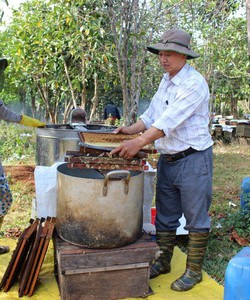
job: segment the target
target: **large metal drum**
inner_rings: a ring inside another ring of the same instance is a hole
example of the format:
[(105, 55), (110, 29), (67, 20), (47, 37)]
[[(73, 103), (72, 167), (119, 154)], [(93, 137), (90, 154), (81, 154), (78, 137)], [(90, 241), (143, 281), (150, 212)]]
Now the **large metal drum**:
[(57, 221), (56, 226), (59, 236), (67, 242), (86, 247), (93, 248), (113, 248), (123, 246), (127, 244), (135, 242), (142, 234), (143, 194), (143, 172), (137, 171), (113, 171), (109, 172), (105, 175), (94, 169), (72, 169), (67, 167), (67, 164), (61, 164), (57, 170), (57, 180), (58, 184), (57, 189)]

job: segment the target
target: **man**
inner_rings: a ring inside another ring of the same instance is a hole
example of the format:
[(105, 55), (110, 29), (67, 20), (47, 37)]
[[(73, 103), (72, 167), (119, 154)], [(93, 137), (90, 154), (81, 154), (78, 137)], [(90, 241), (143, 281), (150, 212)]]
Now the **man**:
[(105, 124), (110, 125), (115, 125), (116, 121), (121, 119), (121, 115), (119, 110), (117, 106), (111, 101), (106, 105), (106, 107), (104, 109), (104, 116)]
[(169, 273), (171, 269), (171, 260), (176, 238), (176, 230), (180, 224), (179, 220), (183, 213), (186, 220), (185, 228), (189, 233), (189, 239), (186, 269), (183, 275), (171, 284), (171, 288), (176, 291), (185, 291), (189, 290), (202, 280), (202, 264), (207, 246), (210, 226), (210, 221), (208, 213), (212, 198), (212, 147), (213, 143), (209, 131), (209, 91), (207, 83), (201, 74), (187, 64), (187, 60), (199, 57), (199, 55), (190, 48), (190, 35), (181, 29), (170, 29), (164, 33), (160, 42), (147, 48), (151, 52), (158, 55), (161, 66), (166, 72), (147, 110), (140, 117), (138, 122), (129, 127), (120, 127), (114, 131), (132, 134), (143, 132), (140, 136), (132, 140), (125, 141), (118, 147), (110, 152), (113, 154), (119, 152), (120, 157), (131, 158), (144, 146), (155, 141), (155, 146), (160, 154), (157, 169), (156, 200), (156, 240), (162, 252), (160, 256), (150, 268), (150, 279), (162, 274)]
[[(10, 190), (9, 185), (4, 173), (4, 169), (0, 160), (0, 230), (2, 225), (4, 218), (12, 204), (12, 195)], [(37, 127), (46, 125), (44, 123), (38, 120), (32, 118), (25, 115), (17, 114), (9, 109), (5, 106), (2, 100), (0, 100), (0, 120), (5, 120), (3, 121), (17, 123), (27, 126)], [(4, 70), (8, 65), (7, 60), (5, 59), (0, 59), (0, 70)], [(4, 254), (9, 252), (9, 246), (0, 246), (0, 254)], [(3, 84), (3, 78), (0, 82), (0, 86), (4, 85)]]

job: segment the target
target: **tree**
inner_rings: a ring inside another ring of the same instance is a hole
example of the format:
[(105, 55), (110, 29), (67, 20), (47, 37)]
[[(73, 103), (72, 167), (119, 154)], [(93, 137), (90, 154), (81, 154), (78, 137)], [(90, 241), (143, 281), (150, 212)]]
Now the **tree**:
[(111, 99), (117, 102), (122, 101), (124, 118), (127, 125), (135, 122), (138, 114), (138, 107), (142, 98), (149, 100), (158, 85), (162, 72), (154, 55), (147, 55), (146, 46), (159, 40), (162, 33), (168, 28), (180, 27), (192, 34), (192, 48), (200, 54), (200, 58), (191, 62), (206, 78), (210, 86), (213, 105), (219, 107), (222, 102), (234, 112), (240, 101), (249, 99), (249, 60), (247, 62), (245, 37), (246, 33), (246, 21), (234, 15), (244, 0), (150, 0), (108, 0), (104, 2), (100, 0), (33, 0), (22, 4), (13, 16), (13, 21), (6, 31), (1, 33), (0, 53), (9, 58), (9, 67), (6, 72), (7, 88), (3, 91), (5, 99), (13, 98), (22, 102), (23, 107), (31, 107), (33, 115), (42, 114), (51, 122), (66, 121), (72, 107), (80, 105), (88, 111), (91, 120), (97, 119), (106, 100)]
[(158, 23), (157, 21), (162, 11), (162, 1), (150, 1), (128, 0), (122, 1), (108, 0), (107, 2), (108, 6), (107, 13), (109, 17), (113, 36), (116, 48), (116, 52), (117, 66), (123, 94), (123, 107), (125, 123), (128, 125), (136, 122), (139, 100), (141, 89), (141, 84), (146, 58), (146, 45), (150, 44), (152, 40), (153, 34), (156, 29)]
[[(110, 43), (104, 43), (106, 34), (103, 28), (105, 21), (100, 13), (99, 5), (102, 1), (74, 1), (62, 0), (60, 1), (50, 0), (46, 2), (39, 0), (34, 0), (23, 4), (20, 10), (14, 13), (14, 18), (12, 23), (4, 34), (7, 47), (4, 52), (12, 54), (11, 65), (9, 69), (9, 77), (15, 77), (15, 84), (20, 87), (23, 83), (22, 77), (26, 76), (26, 84), (32, 85), (31, 89), (35, 94), (39, 93), (41, 102), (45, 108), (46, 119), (50, 119), (52, 123), (58, 122), (58, 115), (63, 108), (63, 122), (65, 122), (69, 113), (71, 108), (80, 105), (84, 108), (88, 105), (92, 116), (98, 103), (98, 84), (105, 81), (111, 73), (112, 68), (110, 68), (112, 56), (109, 50)], [(93, 98), (86, 103), (87, 92), (88, 86), (95, 86)], [(12, 43), (7, 43), (8, 39)], [(109, 63), (109, 68), (105, 67)]]
[(246, 25), (245, 20), (241, 17), (236, 16), (236, 12), (243, 6), (243, 0), (216, 0), (204, 1), (200, 0), (194, 1), (183, 1), (179, 3), (173, 0), (172, 3), (175, 7), (172, 18), (177, 20), (177, 26), (182, 28), (191, 33), (192, 37), (192, 47), (200, 54), (200, 58), (191, 62), (205, 77), (210, 86), (211, 96), (211, 112), (217, 107), (217, 112), (221, 112), (222, 105), (228, 108), (228, 111), (236, 117), (238, 116), (238, 102), (249, 98), (249, 80), (247, 73), (249, 66), (246, 55), (245, 31)]
[(247, 23), (248, 39), (248, 55), (250, 58), (250, 0), (246, 0), (246, 9)]

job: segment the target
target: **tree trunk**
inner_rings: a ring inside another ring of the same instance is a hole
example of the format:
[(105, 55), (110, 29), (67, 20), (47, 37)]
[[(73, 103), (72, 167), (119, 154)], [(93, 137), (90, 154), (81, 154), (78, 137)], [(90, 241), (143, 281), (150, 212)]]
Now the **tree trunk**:
[[(250, 59), (250, 0), (246, 0), (246, 8), (247, 24), (248, 40), (248, 55)], [(250, 70), (249, 71), (250, 73)]]
[(92, 106), (90, 114), (89, 121), (92, 121), (92, 119), (96, 110), (96, 109), (98, 105), (98, 81), (97, 76), (95, 76), (94, 81), (94, 95), (91, 101), (92, 105)]
[[(246, 0), (246, 8), (247, 24), (248, 40), (248, 57), (250, 61), (250, 0)], [(247, 100), (249, 104), (249, 108), (250, 106), (250, 97), (249, 95)], [(248, 72), (250, 75), (250, 69), (249, 67)]]
[(65, 72), (70, 89), (71, 95), (71, 99), (68, 103), (64, 112), (64, 123), (67, 118), (71, 109), (72, 103), (74, 108), (78, 107), (77, 106), (76, 99), (74, 91), (69, 74), (67, 65), (64, 59), (63, 58), (64, 68)]
[(32, 89), (31, 89), (30, 93), (31, 101), (31, 105), (32, 115), (35, 119), (35, 113), (36, 109), (35, 102), (35, 96)]
[(209, 109), (210, 114), (214, 113), (215, 109), (215, 97), (216, 87), (217, 73), (214, 69), (213, 71), (213, 76), (212, 74), (213, 78), (213, 79), (212, 83), (210, 96)]
[[(116, 46), (116, 52), (118, 72), (121, 83), (123, 96), (123, 106), (124, 122), (127, 126), (137, 122), (137, 117), (139, 102), (139, 98), (141, 90), (141, 79), (143, 76), (143, 72), (145, 64), (145, 60), (147, 51), (145, 46), (141, 46), (147, 44), (151, 44), (153, 32), (157, 26), (156, 21), (162, 9), (162, 0), (157, 2), (157, 8), (153, 17), (154, 19), (154, 23), (148, 35), (142, 34), (145, 20), (148, 16), (147, 1), (131, 0), (123, 1), (120, 7), (114, 7), (115, 1), (109, 0), (108, 3), (109, 6), (108, 11), (109, 19), (110, 17), (111, 28)], [(140, 36), (143, 36), (144, 40), (140, 42)]]
[[(49, 102), (49, 93), (48, 88), (46, 84), (42, 85), (40, 83), (38, 80), (35, 80), (36, 83), (40, 94), (44, 102), (45, 106), (46, 114), (45, 112), (46, 118), (46, 123), (50, 122), (49, 121), (53, 124), (57, 123), (56, 122), (55, 110), (54, 110), (52, 105)], [(48, 121), (48, 116), (51, 119), (49, 120)]]
[(233, 95), (231, 98), (231, 116), (232, 114), (234, 118), (237, 119), (238, 117), (238, 112), (237, 108), (238, 104), (238, 100), (233, 98), (235, 97)]
[(87, 94), (86, 90), (86, 86), (85, 69), (85, 61), (86, 60), (82, 59), (82, 66), (81, 70), (82, 78), (82, 83), (81, 100), (81, 108), (86, 109), (86, 94)]

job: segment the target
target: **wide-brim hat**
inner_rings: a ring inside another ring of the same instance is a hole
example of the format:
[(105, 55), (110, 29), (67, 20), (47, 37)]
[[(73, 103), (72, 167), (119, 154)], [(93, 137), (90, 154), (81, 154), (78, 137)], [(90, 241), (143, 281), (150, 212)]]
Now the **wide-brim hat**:
[(148, 51), (158, 55), (160, 50), (165, 51), (172, 51), (183, 54), (187, 55), (187, 59), (193, 59), (199, 57), (200, 55), (191, 49), (190, 43), (191, 37), (188, 33), (183, 30), (179, 29), (169, 29), (163, 34), (159, 43), (147, 47)]

